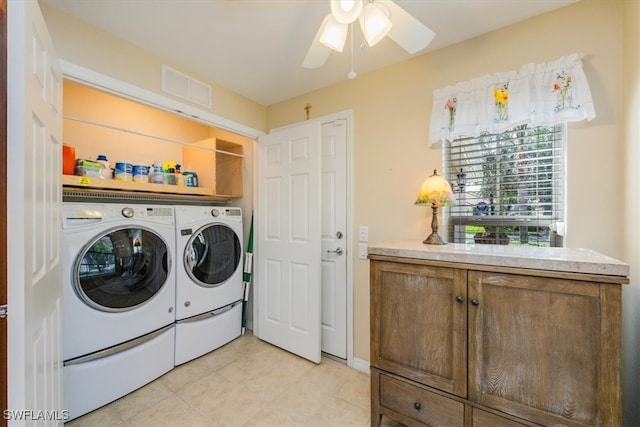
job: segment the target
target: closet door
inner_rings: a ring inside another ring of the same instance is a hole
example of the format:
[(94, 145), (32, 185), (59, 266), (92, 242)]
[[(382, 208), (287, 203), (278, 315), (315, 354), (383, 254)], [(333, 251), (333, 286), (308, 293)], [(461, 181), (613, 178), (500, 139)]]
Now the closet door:
[(61, 249), (62, 221), (61, 216), (62, 98), (61, 91), (62, 75), (44, 19), (36, 1), (8, 1), (8, 68), (7, 143), (7, 217), (8, 276), (9, 296), (8, 332), (9, 382), (11, 389), (8, 405), (10, 409), (35, 409), (44, 411), (48, 418), (60, 421), (65, 418), (62, 399), (61, 305), (62, 295)]
[(258, 140), (257, 201), (255, 212), (256, 224), (255, 232), (257, 245), (255, 252), (255, 290), (257, 298), (257, 324), (255, 328), (257, 337), (316, 363), (321, 362), (321, 224), (321, 187), (320, 183), (321, 149), (321, 131), (320, 122), (312, 121), (273, 132)]

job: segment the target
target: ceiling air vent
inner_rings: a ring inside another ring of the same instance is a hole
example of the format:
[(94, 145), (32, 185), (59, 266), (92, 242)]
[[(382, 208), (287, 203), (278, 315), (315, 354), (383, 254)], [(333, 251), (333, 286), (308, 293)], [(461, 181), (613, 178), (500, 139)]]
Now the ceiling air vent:
[(162, 65), (162, 90), (165, 92), (187, 100), (211, 109), (212, 104), (211, 100), (212, 88), (208, 85), (165, 65)]

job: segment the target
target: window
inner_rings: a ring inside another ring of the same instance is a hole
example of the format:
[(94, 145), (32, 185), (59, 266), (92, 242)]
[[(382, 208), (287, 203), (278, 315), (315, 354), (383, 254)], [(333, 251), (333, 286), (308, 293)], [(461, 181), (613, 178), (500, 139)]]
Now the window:
[(482, 134), (477, 137), (456, 139), (451, 142), (445, 142), (443, 151), (445, 168), (444, 175), (452, 185), (456, 198), (456, 204), (445, 211), (449, 242), (476, 244), (526, 245), (545, 246), (562, 246), (562, 233), (556, 233), (564, 224), (564, 189), (565, 125), (529, 128), (525, 124), (499, 134)]

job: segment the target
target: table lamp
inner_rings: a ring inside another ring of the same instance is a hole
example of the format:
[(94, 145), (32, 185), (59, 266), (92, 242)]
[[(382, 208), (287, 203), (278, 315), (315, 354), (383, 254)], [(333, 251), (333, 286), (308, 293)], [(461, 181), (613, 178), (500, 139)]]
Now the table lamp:
[(436, 173), (434, 168), (434, 173), (425, 180), (422, 185), (420, 191), (416, 200), (415, 205), (431, 205), (433, 213), (431, 225), (432, 233), (422, 242), (425, 244), (433, 244), (442, 245), (446, 244), (438, 234), (438, 223), (437, 216), (438, 208), (442, 206), (449, 206), (454, 205), (455, 197), (449, 184), (446, 179)]

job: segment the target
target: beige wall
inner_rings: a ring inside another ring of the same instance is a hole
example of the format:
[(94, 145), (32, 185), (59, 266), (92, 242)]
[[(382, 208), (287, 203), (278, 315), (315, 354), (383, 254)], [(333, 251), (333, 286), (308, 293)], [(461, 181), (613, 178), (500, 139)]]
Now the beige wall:
[[(433, 90), (495, 72), (517, 70), (527, 63), (547, 62), (571, 53), (585, 53), (584, 66), (590, 85), (597, 115), (593, 121), (570, 124), (568, 128), (567, 171), (567, 227), (566, 245), (592, 249), (628, 262), (638, 259), (640, 241), (639, 228), (634, 222), (640, 209), (637, 184), (626, 191), (635, 193), (635, 198), (625, 196), (626, 181), (638, 183), (640, 152), (630, 141), (638, 141), (637, 118), (629, 121), (626, 139), (622, 135), (622, 97), (628, 93), (629, 84), (622, 88), (623, 6), (627, 20), (625, 27), (633, 27), (635, 34), (625, 34), (625, 40), (633, 40), (635, 45), (627, 47), (636, 53), (635, 73), (628, 76), (636, 88), (635, 106), (638, 111), (637, 80), (638, 1), (584, 0), (577, 3), (506, 28), (369, 74), (268, 107), (268, 128), (274, 128), (302, 120), (305, 103), (312, 104), (312, 118), (351, 108), (354, 114), (354, 206), (352, 235), (356, 235), (359, 225), (368, 225), (371, 242), (398, 238), (423, 239), (428, 233), (427, 211), (413, 205), (420, 184), (431, 171), (442, 166), (441, 149), (429, 149), (427, 142)], [(354, 272), (354, 357), (369, 361), (369, 288), (368, 261), (357, 260), (357, 248), (353, 246)], [(625, 305), (626, 342), (625, 346), (625, 389), (633, 392), (624, 396), (636, 396), (638, 365), (637, 328), (628, 325), (638, 323), (629, 305)], [(635, 402), (627, 401), (624, 406), (628, 420), (638, 416)], [(634, 214), (623, 227), (625, 206)], [(625, 146), (628, 152), (629, 176), (625, 176)], [(634, 283), (625, 290), (635, 294), (640, 283)], [(625, 239), (632, 229), (636, 239)], [(628, 373), (633, 373), (636, 382), (626, 378)]]
[[(105, 154), (113, 166), (119, 161), (151, 166), (155, 160), (166, 161), (174, 161), (186, 167), (183, 161), (183, 145), (166, 141), (162, 139), (146, 137), (142, 135), (152, 135), (172, 140), (192, 143), (211, 137), (211, 127), (189, 120), (181, 116), (153, 108), (93, 89), (75, 82), (65, 81), (63, 87), (63, 114), (80, 120), (65, 119), (63, 123), (64, 129), (63, 142), (74, 147), (77, 158), (95, 160), (98, 154)], [(90, 124), (86, 122), (97, 123), (105, 126)], [(117, 130), (113, 126), (126, 131)]]
[(189, 102), (160, 91), (161, 83), (161, 65), (165, 64), (212, 86), (213, 100), (211, 109), (195, 104), (194, 107), (261, 131), (265, 131), (266, 119), (266, 108), (176, 64), (135, 46), (108, 33), (102, 31), (41, 1), (41, 8), (59, 58), (150, 91), (160, 93), (164, 96), (188, 104)]

